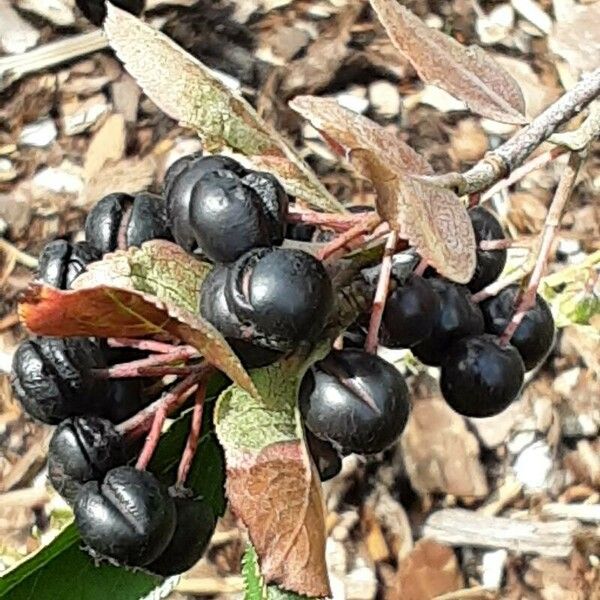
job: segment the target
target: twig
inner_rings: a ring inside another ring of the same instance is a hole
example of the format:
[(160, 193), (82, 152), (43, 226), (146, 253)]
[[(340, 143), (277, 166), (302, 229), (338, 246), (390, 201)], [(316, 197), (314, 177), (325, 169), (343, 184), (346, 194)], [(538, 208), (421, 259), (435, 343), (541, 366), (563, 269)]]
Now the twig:
[(582, 162), (581, 156), (576, 153), (571, 153), (568, 163), (562, 174), (546, 218), (535, 265), (527, 286), (517, 302), (517, 307), (511, 320), (500, 338), (500, 344), (507, 344), (518, 327), (528, 310), (535, 305), (535, 301), (537, 290), (545, 269), (556, 230), (560, 222), (563, 211), (574, 187)]
[(17, 262), (28, 268), (33, 269), (37, 269), (38, 265), (38, 259), (18, 249), (13, 245), (6, 240), (0, 238), (0, 249), (1, 249), (8, 254), (13, 256)]
[(343, 248), (346, 244), (354, 239), (371, 232), (381, 221), (381, 218), (375, 214), (369, 214), (369, 217), (362, 216), (361, 221), (353, 226), (344, 233), (343, 233), (327, 244), (319, 251), (318, 256), (319, 260), (324, 260), (329, 257), (337, 251)]
[(381, 269), (374, 299), (365, 346), (366, 351), (372, 353), (376, 352), (378, 344), (378, 336), (388, 291), (392, 267), (392, 260), (396, 245), (398, 236), (396, 231), (392, 230), (389, 235), (385, 247), (384, 254), (381, 265)]
[(495, 150), (489, 153), (468, 171), (462, 174), (454, 173), (426, 178), (430, 181), (446, 187), (456, 187), (459, 194), (470, 194), (485, 190), (523, 163), (528, 156), (544, 141), (548, 139), (558, 127), (576, 115), (600, 94), (600, 68), (597, 69), (582, 79), (571, 89), (510, 139)]
[(600, 524), (600, 504), (575, 504), (547, 503), (542, 506), (542, 514), (549, 517), (558, 518), (576, 519), (580, 521)]
[(148, 368), (162, 366), (199, 357), (198, 351), (194, 348), (190, 346), (183, 346), (180, 348), (176, 348), (170, 353), (157, 353), (143, 359), (115, 365), (105, 369), (93, 369), (92, 373), (94, 377), (105, 379), (108, 378), (122, 378), (146, 376), (140, 371)]
[(496, 549), (501, 548), (519, 554), (533, 554), (556, 558), (567, 558), (573, 550), (573, 538), (581, 529), (581, 525), (575, 521), (567, 520), (552, 522), (538, 522), (530, 520), (520, 520), (503, 517), (485, 516), (473, 511), (458, 509), (442, 509), (430, 515), (424, 525), (423, 535), (439, 542), (457, 546), (479, 547)]
[(26, 75), (53, 67), (65, 62), (108, 47), (108, 41), (102, 30), (96, 30), (88, 33), (73, 36), (53, 42), (15, 56), (8, 56), (0, 58), (0, 91)]
[(190, 430), (188, 436), (178, 469), (177, 480), (177, 484), (183, 486), (187, 478), (197, 448), (201, 430), (204, 403), (206, 392), (206, 374), (200, 383), (196, 392), (195, 403), (192, 415)]
[(511, 248), (530, 248), (535, 244), (535, 239), (531, 238), (518, 238), (514, 239), (506, 239), (482, 240), (479, 244), (479, 249), (486, 251), (501, 250)]

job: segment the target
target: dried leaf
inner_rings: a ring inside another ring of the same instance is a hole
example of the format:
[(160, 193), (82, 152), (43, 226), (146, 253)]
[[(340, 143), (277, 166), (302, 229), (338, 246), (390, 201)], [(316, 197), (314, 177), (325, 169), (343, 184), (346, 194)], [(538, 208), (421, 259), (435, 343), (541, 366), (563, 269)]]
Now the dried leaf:
[(474, 271), (476, 260), (474, 233), (466, 209), (452, 191), (432, 184), (414, 175), (431, 174), (431, 167), (423, 158), (392, 134), (367, 118), (355, 115), (330, 100), (309, 96), (300, 96), (290, 102), (290, 106), (310, 121), (313, 126), (320, 131), (333, 149), (346, 157), (361, 174), (372, 181), (378, 193), (377, 202), (378, 213), (396, 229), (401, 237), (409, 241), (422, 256), (444, 276), (461, 283), (469, 281)]
[(68, 291), (63, 291), (34, 282), (23, 296), (19, 304), (19, 314), (21, 321), (29, 331), (37, 335), (60, 336), (139, 337), (169, 334), (197, 348), (207, 361), (221, 370), (251, 394), (256, 394), (254, 385), (238, 359), (219, 332), (207, 322), (181, 308), (168, 305), (154, 297), (140, 292), (108, 286), (104, 286)]
[(313, 207), (329, 211), (343, 211), (343, 207), (324, 187), (310, 168), (279, 135), (269, 127), (243, 98), (234, 96), (203, 64), (187, 53), (166, 36), (132, 15), (108, 3), (105, 30), (111, 45), (128, 70), (145, 92), (166, 114), (197, 131), (207, 151), (214, 152), (228, 148), (249, 158), (256, 167), (270, 171), (280, 179), (290, 193), (301, 198)]
[(324, 597), (330, 594), (325, 558), (325, 527), (324, 510), (319, 481), (305, 448), (296, 407), (297, 392), (301, 373), (286, 371), (286, 362), (252, 371), (252, 378), (261, 396), (253, 398), (235, 385), (222, 393), (217, 403), (214, 416), (217, 435), (224, 448), (227, 468), (227, 494), (232, 511), (245, 525), (259, 558), (262, 576), (267, 584), (274, 584), (288, 591), (313, 597)]
[(476, 46), (465, 47), (446, 34), (428, 27), (416, 16), (396, 0), (369, 0), (394, 45), (411, 63), (425, 83), (437, 85), (461, 100), (465, 101), (471, 110), (481, 115), (504, 123), (517, 124), (525, 123), (525, 105), (522, 93), (516, 81), (483, 50)]

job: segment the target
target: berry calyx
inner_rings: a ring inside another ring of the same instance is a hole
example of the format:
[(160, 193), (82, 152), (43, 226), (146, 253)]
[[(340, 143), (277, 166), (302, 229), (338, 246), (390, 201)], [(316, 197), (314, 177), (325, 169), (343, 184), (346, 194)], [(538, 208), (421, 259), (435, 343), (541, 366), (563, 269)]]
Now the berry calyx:
[(173, 497), (176, 511), (176, 524), (174, 532), (169, 543), (161, 555), (150, 564), (146, 566), (147, 570), (164, 577), (178, 574), (188, 570), (199, 561), (207, 548), (215, 528), (216, 519), (210, 504), (204, 500), (181, 497)]
[(525, 368), (517, 349), (510, 345), (501, 346), (498, 337), (488, 334), (464, 337), (451, 345), (442, 364), (440, 385), (445, 401), (459, 414), (470, 417), (488, 417), (498, 414), (507, 408), (518, 396), (523, 385)]
[(112, 559), (122, 564), (132, 566), (145, 566), (157, 559), (167, 546), (172, 538), (176, 523), (176, 510), (173, 500), (153, 474), (127, 466), (122, 466), (109, 471), (102, 482), (87, 482), (77, 495), (74, 508), (75, 518), (81, 537), (90, 550), (92, 554)]
[(228, 305), (247, 332), (247, 338), (262, 346), (287, 351), (302, 342), (312, 342), (322, 333), (334, 305), (334, 297), (332, 283), (321, 262), (312, 256), (300, 250), (272, 248), (252, 250), (241, 257), (228, 271), (228, 280), (225, 289)]
[[(476, 266), (474, 274), (467, 286), (472, 293), (476, 293), (497, 279), (502, 272), (506, 263), (507, 255), (506, 249), (496, 250), (483, 250), (478, 248), (476, 254)], [(506, 238), (501, 224), (491, 212), (480, 206), (476, 206), (468, 211), (474, 231), (476, 243), (479, 247), (480, 241), (502, 240)]]
[[(548, 355), (554, 343), (555, 333), (555, 326), (551, 311), (547, 303), (540, 295), (536, 293), (535, 305), (525, 313), (524, 317), (512, 336), (510, 342), (519, 352), (525, 365), (526, 370), (530, 370), (538, 366)], [(481, 308), (484, 318), (486, 331), (498, 336), (502, 334), (511, 320), (516, 309), (521, 289), (516, 285), (511, 285), (500, 291), (496, 296), (481, 303)]]
[(430, 281), (413, 274), (405, 283), (392, 291), (388, 297), (382, 319), (382, 328), (380, 333), (383, 345), (393, 348), (409, 348), (431, 335), (440, 307), (440, 299), (432, 287)]
[(396, 441), (404, 429), (409, 414), (408, 390), (403, 377), (395, 367), (379, 357), (360, 350), (333, 351), (322, 361), (316, 363), (303, 379), (300, 390), (299, 405), (306, 426), (316, 437), (329, 442), (343, 455), (352, 453), (371, 454), (383, 451)]
[(124, 440), (109, 421), (95, 417), (74, 417), (64, 421), (56, 428), (49, 444), (48, 461), (48, 473), (49, 479), (55, 490), (70, 503), (74, 502), (76, 495), (85, 482), (101, 480), (109, 470), (123, 464), (127, 458)]
[(432, 366), (439, 366), (443, 359), (450, 344), (465, 336), (483, 333), (484, 329), (483, 317), (478, 306), (472, 302), (470, 293), (467, 288), (442, 279), (433, 278), (428, 281), (439, 298), (440, 306), (430, 336), (420, 342), (411, 348), (414, 355), (424, 364)]
[(75, 279), (86, 269), (87, 265), (101, 258), (100, 253), (92, 246), (86, 242), (79, 242), (72, 244), (64, 240), (54, 240), (46, 245), (40, 254), (38, 268), (38, 279), (56, 288), (65, 290), (70, 289)]

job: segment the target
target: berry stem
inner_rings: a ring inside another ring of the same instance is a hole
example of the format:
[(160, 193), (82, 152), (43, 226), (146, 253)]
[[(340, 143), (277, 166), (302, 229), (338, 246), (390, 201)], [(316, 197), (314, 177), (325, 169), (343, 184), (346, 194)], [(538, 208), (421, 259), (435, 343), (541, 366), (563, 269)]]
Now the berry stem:
[(324, 246), (319, 252), (317, 256), (320, 260), (325, 260), (337, 251), (343, 248), (349, 242), (356, 238), (369, 233), (381, 223), (381, 218), (377, 215), (370, 214), (366, 219), (363, 214), (360, 222), (354, 225), (349, 229)]
[(184, 379), (177, 383), (170, 391), (129, 419), (118, 425), (116, 428), (122, 434), (131, 439), (136, 439), (148, 432), (151, 428), (153, 424), (155, 415), (160, 411), (164, 413), (165, 418), (174, 411), (178, 409), (195, 391), (198, 383), (209, 370), (212, 371), (212, 367), (204, 364), (202, 369), (189, 375)]
[(177, 485), (183, 486), (186, 480), (194, 458), (200, 437), (204, 402), (206, 394), (206, 389), (207, 379), (205, 376), (199, 383), (196, 392), (195, 399), (195, 403), (192, 415), (190, 429), (183, 454), (178, 468)]
[(392, 261), (396, 246), (398, 235), (396, 231), (391, 230), (385, 245), (384, 254), (381, 264), (381, 269), (375, 294), (373, 305), (365, 347), (366, 351), (372, 353), (376, 352), (378, 344), (378, 336), (388, 291), (393, 261)]
[(321, 213), (314, 211), (298, 211), (291, 208), (286, 217), (287, 223), (298, 224), (306, 224), (333, 229), (340, 232), (346, 231), (363, 220), (365, 212), (361, 214), (325, 213)]
[(583, 160), (578, 153), (571, 153), (566, 167), (562, 174), (554, 196), (547, 214), (535, 265), (525, 289), (520, 295), (512, 318), (500, 338), (500, 343), (504, 345), (508, 344), (519, 326), (527, 311), (535, 305), (536, 293), (545, 269), (556, 230), (560, 222), (561, 217), (575, 184)]
[(202, 368), (202, 365), (180, 366), (168, 366), (145, 367), (137, 370), (140, 377), (162, 377), (167, 375), (186, 376), (195, 372)]
[(534, 243), (534, 240), (530, 238), (517, 238), (515, 239), (506, 239), (486, 240), (482, 240), (479, 244), (479, 249), (486, 251), (501, 250), (511, 248), (531, 248)]
[(121, 348), (126, 347), (149, 351), (155, 353), (170, 353), (183, 347), (172, 344), (151, 340), (128, 338), (108, 338), (107, 342), (110, 347)]
[(143, 359), (115, 365), (105, 369), (94, 369), (92, 372), (95, 377), (104, 379), (111, 378), (140, 377), (145, 375), (140, 371), (150, 367), (154, 367), (168, 365), (175, 362), (187, 361), (191, 358), (197, 358), (199, 355), (197, 350), (190, 346), (184, 346), (169, 353), (158, 353)]
[(423, 276), (424, 273), (428, 266), (428, 262), (426, 259), (422, 258), (419, 263), (414, 270), (414, 274), (419, 276)]

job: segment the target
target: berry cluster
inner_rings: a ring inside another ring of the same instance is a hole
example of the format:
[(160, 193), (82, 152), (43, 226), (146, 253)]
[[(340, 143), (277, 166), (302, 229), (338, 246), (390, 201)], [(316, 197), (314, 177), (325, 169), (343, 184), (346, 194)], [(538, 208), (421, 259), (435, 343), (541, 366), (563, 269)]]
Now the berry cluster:
[[(246, 368), (268, 366), (291, 352), (306, 351), (331, 334), (338, 310), (332, 281), (322, 262), (309, 253), (284, 245), (291, 238), (327, 242), (329, 233), (304, 225), (287, 226), (290, 199), (273, 175), (247, 169), (229, 157), (193, 154), (176, 161), (166, 173), (162, 195), (113, 193), (100, 200), (90, 212), (85, 225), (86, 242), (53, 241), (43, 249), (37, 278), (60, 289), (69, 289), (88, 264), (108, 253), (156, 239), (172, 240), (191, 255), (214, 264), (199, 291), (198, 313), (220, 331)], [(57, 426), (49, 448), (49, 479), (72, 507), (82, 538), (93, 555), (167, 576), (188, 569), (204, 552), (217, 520), (208, 504), (184, 488), (186, 468), (179, 471), (177, 485), (168, 489), (146, 469), (150, 434), (135, 467), (131, 465), (140, 449), (127, 423), (156, 397), (156, 391), (165, 385), (164, 372), (142, 377), (120, 376), (148, 353), (136, 348), (115, 348), (104, 340), (85, 338), (38, 338), (24, 341), (15, 354), (12, 380), (14, 393), (30, 416)], [(478, 250), (476, 273), (465, 287), (427, 273), (395, 281), (387, 299), (380, 329), (380, 342), (392, 348), (409, 348), (424, 364), (441, 367), (441, 389), (450, 406), (464, 415), (480, 417), (496, 414), (513, 401), (522, 387), (525, 370), (538, 366), (553, 343), (554, 328), (550, 312), (541, 297), (525, 315), (509, 343), (503, 337), (520, 295), (515, 285), (477, 305), (470, 296), (496, 280), (506, 263), (506, 250)], [(299, 388), (299, 405), (309, 450), (323, 481), (339, 473), (342, 455), (379, 453), (392, 445), (403, 431), (409, 415), (408, 385), (396, 367), (363, 349), (366, 312), (343, 334), (343, 349), (334, 350), (307, 371)], [(469, 211), (477, 242), (503, 239), (502, 228), (492, 214), (480, 207)]]

